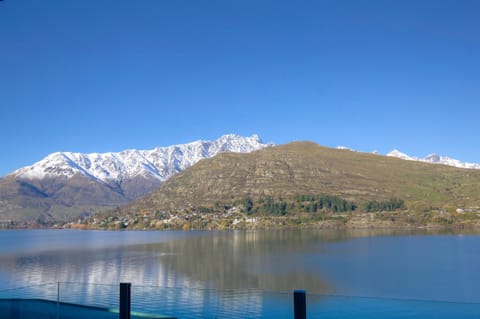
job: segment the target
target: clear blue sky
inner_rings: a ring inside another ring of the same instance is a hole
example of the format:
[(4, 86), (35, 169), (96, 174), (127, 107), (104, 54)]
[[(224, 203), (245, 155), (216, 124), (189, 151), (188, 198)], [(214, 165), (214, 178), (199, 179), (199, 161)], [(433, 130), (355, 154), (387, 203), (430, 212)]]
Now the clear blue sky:
[(279, 0), (159, 1), (88, 0), (76, 1), (54, 0), (3, 0), (0, 6), (0, 176), (34, 162), (55, 151), (93, 152), (118, 151), (129, 148), (147, 149), (201, 139), (214, 139), (226, 133), (246, 135), (257, 133), (265, 140), (280, 144), (295, 140), (310, 140), (326, 146), (344, 145), (359, 150), (386, 153), (395, 148), (414, 156), (423, 156), (433, 152), (472, 162), (480, 162), (479, 122), (480, 118), (480, 1), (445, 0), (349, 1), (340, 0), (284, 1)]

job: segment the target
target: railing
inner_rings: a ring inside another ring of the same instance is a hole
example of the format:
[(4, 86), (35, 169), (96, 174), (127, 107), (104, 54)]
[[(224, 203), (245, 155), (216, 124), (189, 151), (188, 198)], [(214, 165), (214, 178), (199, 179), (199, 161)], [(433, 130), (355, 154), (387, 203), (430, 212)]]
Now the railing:
[[(463, 303), (443, 301), (416, 300), (311, 294), (299, 291), (284, 293), (262, 291), (254, 289), (248, 290), (224, 290), (189, 288), (155, 287), (151, 286), (131, 285), (128, 289), (130, 293), (130, 319), (149, 318), (275, 318), (301, 319), (308, 318), (380, 318), (480, 318), (480, 303)], [(87, 284), (63, 282), (11, 289), (0, 290), (0, 317), (7, 319), (39, 318), (58, 319), (96, 318), (115, 319), (120, 318), (121, 306), (120, 308), (121, 290), (118, 285)]]

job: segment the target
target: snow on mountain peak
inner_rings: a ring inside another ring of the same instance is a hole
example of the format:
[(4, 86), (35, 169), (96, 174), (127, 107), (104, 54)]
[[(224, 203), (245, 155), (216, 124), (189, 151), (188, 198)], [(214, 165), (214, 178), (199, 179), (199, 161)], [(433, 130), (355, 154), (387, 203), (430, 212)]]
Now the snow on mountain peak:
[(437, 154), (430, 154), (423, 158), (412, 157), (408, 155), (397, 150), (393, 150), (393, 151), (387, 154), (387, 156), (394, 157), (406, 160), (417, 161), (435, 164), (441, 164), (461, 168), (480, 169), (480, 164), (463, 162), (459, 160), (450, 158), (445, 156), (441, 156)]
[(429, 162), (434, 163), (440, 163), (442, 159), (442, 157), (437, 154), (430, 154), (428, 155), (424, 158), (424, 159)]
[(396, 149), (395, 149), (386, 155), (386, 156), (400, 158), (400, 159), (409, 160), (417, 160), (417, 159), (406, 154)]
[(345, 146), (340, 145), (336, 147), (336, 149), (341, 150), (356, 151), (352, 149)]
[[(385, 155), (389, 157), (393, 157), (405, 160), (413, 161), (417, 161), (435, 164), (441, 164), (461, 168), (476, 169), (480, 169), (480, 163), (469, 163), (436, 154), (434, 153), (430, 154), (423, 158), (413, 157), (406, 154), (396, 149), (395, 149)], [(347, 147), (343, 146), (337, 146), (337, 149), (346, 150), (352, 150)], [(374, 150), (373, 154), (378, 154), (378, 152)]]
[(137, 176), (152, 177), (163, 181), (197, 162), (202, 159), (212, 157), (221, 152), (232, 152), (247, 153), (274, 145), (272, 144), (264, 144), (258, 135), (253, 135), (248, 138), (233, 134), (227, 134), (214, 141), (199, 140), (186, 144), (175, 145), (164, 147), (157, 147), (152, 150), (126, 150), (116, 153), (92, 153), (88, 154), (68, 152), (57, 152), (49, 155), (35, 164), (17, 170), (11, 173), (17, 177), (32, 179), (41, 179), (45, 177), (60, 177), (71, 178), (79, 173), (97, 181), (108, 182), (114, 180), (119, 181)]

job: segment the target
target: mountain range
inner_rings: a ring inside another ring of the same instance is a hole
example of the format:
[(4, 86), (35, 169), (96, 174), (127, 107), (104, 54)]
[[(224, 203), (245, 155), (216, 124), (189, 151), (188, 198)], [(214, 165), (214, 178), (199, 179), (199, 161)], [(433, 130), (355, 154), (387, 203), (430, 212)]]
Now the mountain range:
[(229, 133), (214, 141), (201, 140), (186, 144), (155, 148), (151, 150), (127, 150), (116, 153), (95, 153), (89, 154), (66, 152), (53, 153), (35, 164), (17, 170), (0, 179), (0, 219), (41, 219), (38, 221), (64, 219), (68, 219), (76, 215), (86, 214), (102, 208), (122, 205), (140, 197), (159, 187), (163, 182), (179, 172), (203, 159), (209, 158), (223, 152), (234, 152), (243, 153), (255, 151), (272, 145), (264, 143), (256, 134), (247, 138)]
[[(82, 154), (84, 153), (62, 152), (53, 153), (33, 165), (18, 169), (0, 179), (0, 220), (35, 220), (39, 222), (58, 220), (68, 220), (75, 216), (88, 215), (97, 211), (127, 204), (140, 198), (157, 189), (168, 180), (204, 159), (208, 159), (223, 153), (248, 153), (275, 146), (271, 143), (263, 143), (259, 136), (244, 137), (232, 134), (227, 134), (214, 141), (200, 140), (186, 144), (158, 147), (151, 150), (126, 150), (118, 152)], [(480, 169), (480, 164), (465, 163), (454, 159), (433, 154), (423, 158), (415, 158), (395, 150), (384, 156), (368, 157), (374, 167), (379, 159), (395, 157), (412, 162), (417, 162), (441, 164), (463, 168)], [(345, 151), (351, 150), (345, 147), (338, 147), (339, 150), (327, 149), (332, 151), (317, 155), (330, 157), (331, 152), (337, 151), (350, 153), (362, 162), (366, 153)], [(336, 184), (335, 175), (319, 177), (330, 179), (321, 181), (325, 184)], [(320, 170), (335, 171), (337, 163), (333, 159), (326, 167)], [(272, 163), (255, 164), (255, 167), (282, 164), (271, 157)], [(350, 164), (351, 174), (355, 175), (358, 164), (354, 160)], [(229, 190), (225, 181), (225, 192), (236, 192), (238, 186), (232, 184)], [(306, 182), (303, 186), (299, 183), (298, 188), (303, 189), (310, 182)], [(392, 169), (396, 169), (393, 161), (387, 161), (392, 165)], [(309, 165), (311, 164), (298, 162), (297, 165)], [(204, 179), (196, 182), (208, 184)], [(315, 148), (306, 147), (307, 150), (315, 151)], [(204, 173), (206, 178), (210, 178), (210, 174)], [(236, 177), (228, 173), (233, 181)], [(338, 188), (335, 192), (344, 192)], [(302, 169), (304, 175), (309, 173)], [(308, 157), (306, 153), (302, 153), (304, 157)], [(213, 160), (206, 163), (215, 163)], [(322, 161), (321, 157), (316, 160)]]

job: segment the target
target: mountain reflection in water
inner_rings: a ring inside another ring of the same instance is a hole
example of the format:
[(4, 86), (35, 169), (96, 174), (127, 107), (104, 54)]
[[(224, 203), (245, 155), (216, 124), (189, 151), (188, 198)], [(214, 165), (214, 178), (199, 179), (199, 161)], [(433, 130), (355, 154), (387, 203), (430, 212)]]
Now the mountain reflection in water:
[[(410, 232), (386, 230), (331, 231), (294, 229), (286, 230), (215, 232), (124, 232), (113, 236), (151, 236), (141, 242), (129, 242), (108, 246), (90, 244), (87, 249), (81, 249), (82, 237), (92, 236), (88, 231), (77, 233), (63, 232), (48, 237), (50, 248), (37, 252), (21, 248), (14, 253), (15, 247), (9, 249), (7, 254), (0, 251), (0, 284), (6, 288), (58, 282), (117, 284), (122, 281), (131, 282), (135, 285), (147, 285), (173, 287), (227, 289), (242, 289), (253, 288), (270, 291), (289, 291), (300, 288), (313, 293), (350, 293), (364, 295), (384, 294), (390, 296), (401, 296), (418, 282), (419, 297), (431, 295), (432, 291), (423, 291), (422, 280), (429, 280), (429, 273), (413, 273), (411, 253), (405, 249), (404, 243), (418, 243), (419, 235), (430, 235), (432, 231), (418, 230)], [(437, 272), (436, 276), (442, 280), (441, 284), (452, 285), (454, 280), (443, 275), (452, 267), (463, 267), (464, 271), (473, 267), (470, 251), (474, 242), (464, 242), (461, 247), (465, 264), (453, 263), (446, 268), (441, 249), (432, 256), (442, 264), (430, 265)], [(72, 247), (61, 245), (58, 250), (55, 243), (72, 235), (79, 236)], [(433, 237), (438, 243), (448, 244), (450, 236)], [(29, 231), (25, 230), (16, 240), (28, 241)], [(436, 243), (423, 240), (426, 249), (434, 248)], [(397, 271), (394, 277), (385, 270), (384, 264)], [(171, 240), (157, 240), (157, 233), (163, 236), (171, 236)], [(112, 233), (106, 232), (94, 235), (109, 237)], [(454, 251), (461, 253), (457, 248), (459, 242), (456, 236)], [(361, 237), (368, 237), (362, 241), (350, 241)], [(464, 281), (459, 289), (467, 286), (469, 282)], [(398, 242), (391, 236), (401, 235)], [(423, 261), (420, 267), (430, 267)], [(425, 252), (412, 250), (415, 255)], [(401, 291), (402, 284), (406, 288)], [(20, 244), (12, 242), (13, 246)]]
[(324, 291), (327, 287), (318, 272), (306, 271), (301, 261), (292, 260), (292, 256), (300, 249), (307, 251), (316, 240), (310, 236), (303, 236), (301, 232), (237, 232), (233, 233), (215, 233), (209, 236), (204, 236), (143, 247), (148, 254), (158, 251), (167, 253), (160, 259), (163, 266), (169, 271), (181, 274), (209, 288), (224, 289), (247, 288), (255, 288), (274, 291), (289, 291), (296, 288), (304, 288), (313, 291)]
[(301, 261), (293, 260), (291, 255), (313, 249), (311, 245), (343, 238), (339, 234), (307, 231), (252, 231), (248, 232), (199, 232), (185, 238), (157, 243), (148, 243), (105, 248), (104, 247), (72, 250), (62, 246), (60, 250), (55, 250), (55, 243), (52, 243), (52, 250), (12, 254), (0, 257), (0, 280), (7, 286), (33, 285), (49, 282), (115, 283), (126, 281), (141, 285), (226, 289), (253, 288), (276, 291), (288, 291), (298, 287), (320, 292), (327, 288), (318, 272), (305, 270)]

